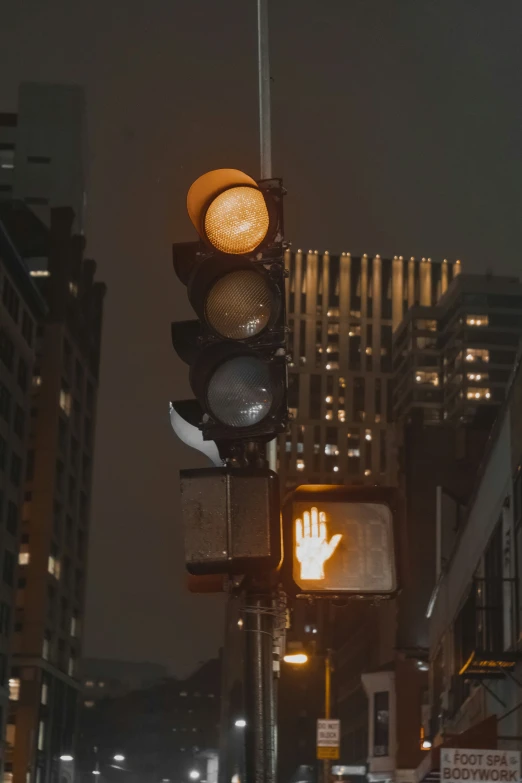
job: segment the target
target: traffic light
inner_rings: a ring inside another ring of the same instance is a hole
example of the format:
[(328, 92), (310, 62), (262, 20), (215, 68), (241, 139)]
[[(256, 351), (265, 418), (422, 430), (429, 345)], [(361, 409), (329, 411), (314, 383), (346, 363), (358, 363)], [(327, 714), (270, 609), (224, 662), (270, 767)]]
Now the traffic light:
[(354, 595), (360, 597), (391, 597), (398, 589), (396, 550), (397, 546), (395, 530), (399, 511), (396, 491), (392, 488), (326, 485), (304, 485), (296, 488), (283, 507), (284, 573), (287, 589), (295, 595), (331, 597), (335, 595)]
[(283, 189), (280, 179), (257, 181), (242, 172), (232, 169), (220, 169), (203, 175), (192, 184), (187, 197), (188, 213), (200, 236), (200, 242), (173, 245), (174, 268), (181, 282), (187, 286), (188, 298), (199, 320), (172, 323), (172, 343), (180, 358), (190, 366), (189, 379), (196, 401), (172, 402), (174, 413), (200, 430), (204, 441), (215, 440), (221, 457), (241, 452), (241, 444), (248, 441), (267, 442), (286, 429), (287, 419), (286, 381), (285, 273), (283, 259)]

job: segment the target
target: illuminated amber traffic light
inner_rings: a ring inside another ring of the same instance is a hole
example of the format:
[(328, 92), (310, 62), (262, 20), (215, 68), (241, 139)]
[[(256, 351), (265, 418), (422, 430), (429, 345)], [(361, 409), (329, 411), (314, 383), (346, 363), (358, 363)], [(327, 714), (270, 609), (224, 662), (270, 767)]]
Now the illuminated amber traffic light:
[[(361, 596), (391, 596), (397, 589), (394, 525), (394, 518), (397, 514), (394, 491), (388, 488), (305, 485), (297, 489), (283, 510), (285, 552), (291, 553), (291, 579), (296, 592), (303, 595), (350, 594)], [(287, 576), (290, 567), (287, 563)]]
[(211, 247), (223, 253), (234, 255), (244, 255), (252, 252), (266, 241), (270, 226), (270, 203), (255, 181), (243, 172), (233, 169), (219, 169), (204, 174), (195, 181), (188, 192), (187, 201), (187, 208), (191, 219), (198, 232)]

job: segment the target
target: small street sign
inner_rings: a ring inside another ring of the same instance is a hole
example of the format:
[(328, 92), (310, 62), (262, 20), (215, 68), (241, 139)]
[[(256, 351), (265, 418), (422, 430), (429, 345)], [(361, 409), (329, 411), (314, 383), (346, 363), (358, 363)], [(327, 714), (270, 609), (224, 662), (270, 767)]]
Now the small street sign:
[(317, 759), (330, 759), (335, 760), (339, 758), (340, 736), (340, 721), (337, 719), (318, 719), (317, 724)]

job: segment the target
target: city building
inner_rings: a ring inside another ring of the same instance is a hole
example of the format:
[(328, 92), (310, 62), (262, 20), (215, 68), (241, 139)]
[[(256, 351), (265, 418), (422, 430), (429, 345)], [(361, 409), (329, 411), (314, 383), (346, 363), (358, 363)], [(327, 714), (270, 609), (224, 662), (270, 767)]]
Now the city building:
[(502, 405), (522, 334), (522, 283), (516, 278), (487, 275), (467, 275), (461, 274), (453, 281), (436, 306), (427, 307), (417, 306), (410, 309), (394, 335), (394, 389), (393, 412), (395, 420), (402, 421), (417, 411), (425, 424), (438, 424), (443, 421), (468, 422), (484, 416), (490, 423)]
[(279, 438), (279, 471), (283, 485), (294, 486), (303, 483), (347, 483), (354, 482), (395, 484), (397, 479), (394, 458), (392, 411), (392, 333), (399, 325), (408, 309), (417, 305), (432, 306), (445, 293), (451, 280), (460, 273), (460, 261), (452, 264), (396, 257), (392, 260), (364, 256), (357, 258), (345, 253), (337, 257), (310, 251), (306, 254), (286, 252), (286, 265), (289, 271), (287, 290), (287, 309), (290, 334), (289, 407), (292, 418), (288, 435)]
[(70, 753), (74, 744), (77, 708), (81, 686), (78, 664), (81, 653), (94, 438), (103, 305), (105, 285), (95, 281), (95, 262), (84, 258), (85, 239), (72, 233), (74, 216), (70, 207), (52, 209), (49, 229), (21, 202), (0, 202), (0, 217), (16, 249), (27, 262), (49, 311), (36, 329), (30, 416), (27, 425), (29, 433), (23, 504), (21, 514), (19, 561), (10, 680), (11, 701), (8, 722), (7, 774), (14, 783), (46, 783), (59, 774), (60, 756)]
[(46, 225), (50, 225), (51, 209), (57, 207), (71, 207), (74, 212), (74, 233), (83, 233), (85, 224), (86, 194), (86, 129), (84, 88), (74, 85), (59, 85), (43, 83), (22, 83), (19, 88), (17, 112), (13, 113), (0, 113), (0, 200), (23, 200)]
[[(162, 781), (188, 781), (190, 770), (197, 770), (202, 780), (207, 780), (206, 773), (215, 760), (219, 741), (221, 673), (221, 659), (213, 659), (200, 666), (193, 674), (182, 680), (167, 678), (149, 687), (127, 693), (118, 697), (99, 700), (95, 704), (87, 703), (82, 711), (80, 735), (77, 750), (77, 773), (79, 781), (92, 782), (93, 770), (99, 771), (103, 779), (123, 780), (127, 783), (158, 783)], [(244, 733), (240, 727), (233, 727), (239, 744)], [(119, 768), (114, 772), (115, 760)]]
[[(289, 406), (292, 417), (289, 434), (279, 439), (279, 466), (282, 485), (290, 488), (302, 483), (358, 483), (398, 485), (398, 455), (392, 408), (392, 362), (393, 334), (411, 307), (433, 307), (461, 271), (461, 264), (396, 258), (338, 256), (287, 252), (286, 264), (289, 271), (287, 306), (290, 333)], [(307, 673), (283, 667), (281, 676), (280, 773), (285, 780), (298, 767), (314, 765), (314, 725), (322, 709), (324, 685), (320, 660), (330, 646), (334, 663), (333, 716), (341, 718), (341, 764), (365, 764), (368, 756), (369, 717), (368, 702), (361, 676), (388, 664), (394, 657), (396, 603), (392, 600), (377, 607), (366, 602), (349, 602), (345, 608), (335, 607), (326, 615), (316, 605), (297, 601), (294, 606), (288, 640), (304, 643), (319, 663), (307, 666)]]
[[(47, 308), (23, 261), (10, 239), (0, 219), (0, 520), (2, 531), (0, 558), (1, 567), (0, 602), (0, 737), (5, 737), (5, 727), (9, 712), (9, 698), (17, 695), (18, 682), (9, 679), (11, 637), (13, 626), (17, 580), (17, 562), (21, 529), (20, 520), (24, 494), (24, 481), (31, 402), (31, 382), (33, 371), (37, 326), (45, 316)], [(11, 726), (6, 737), (8, 743), (13, 741)]]
[[(477, 472), (473, 492), (466, 507), (445, 502), (439, 518), (439, 534), (442, 544), (439, 549), (438, 566), (439, 578), (426, 608), (429, 620), (430, 714), (425, 724), (425, 733), (435, 745), (489, 726), (481, 743), (464, 747), (519, 749), (522, 732), (521, 698), (520, 605), (521, 592), (520, 569), (522, 546), (522, 363), (519, 355), (507, 392), (507, 398), (494, 426), (481, 467)], [(416, 775), (419, 781), (429, 774), (437, 774), (439, 762), (436, 754), (431, 754)]]
[(84, 704), (89, 707), (101, 699), (120, 697), (132, 691), (142, 690), (161, 682), (168, 677), (167, 669), (161, 665), (144, 662), (132, 662), (109, 659), (102, 659), (84, 658), (81, 663), (81, 674), (83, 682)]

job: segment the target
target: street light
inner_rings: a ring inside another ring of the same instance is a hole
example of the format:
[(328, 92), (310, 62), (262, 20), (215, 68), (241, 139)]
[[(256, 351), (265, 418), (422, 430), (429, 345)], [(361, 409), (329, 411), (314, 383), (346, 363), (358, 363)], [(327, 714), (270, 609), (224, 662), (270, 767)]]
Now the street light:
[(195, 781), (200, 779), (201, 776), (199, 771), (194, 769), (189, 772), (189, 777), (190, 779)]
[(66, 762), (70, 762), (74, 760), (72, 755), (68, 754), (64, 754), (60, 756), (60, 761)]
[(121, 754), (116, 754), (113, 756), (113, 760), (117, 762), (124, 762), (125, 760), (125, 756)]
[(245, 728), (247, 724), (245, 719), (237, 719), (234, 724), (236, 728)]
[(286, 654), (283, 658), (284, 662), (289, 664), (300, 665), (304, 664), (308, 662), (308, 655), (305, 653), (292, 653)]

